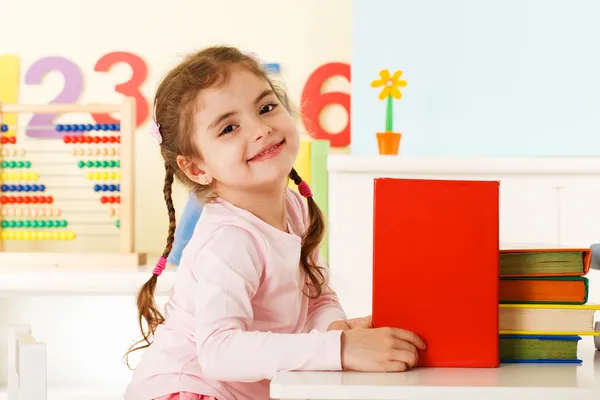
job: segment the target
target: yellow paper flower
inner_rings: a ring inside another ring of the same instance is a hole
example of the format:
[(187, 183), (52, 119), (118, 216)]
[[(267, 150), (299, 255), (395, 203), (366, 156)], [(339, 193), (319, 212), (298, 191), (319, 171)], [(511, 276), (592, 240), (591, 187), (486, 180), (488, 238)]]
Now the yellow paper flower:
[(399, 87), (407, 87), (407, 82), (399, 78), (402, 76), (402, 71), (399, 70), (394, 72), (393, 76), (390, 76), (390, 72), (386, 69), (380, 70), (380, 78), (382, 79), (375, 80), (371, 82), (371, 87), (376, 88), (382, 86), (384, 86), (379, 95), (379, 99), (383, 100), (389, 96), (391, 96), (396, 99), (400, 99), (402, 97), (402, 93), (400, 92)]

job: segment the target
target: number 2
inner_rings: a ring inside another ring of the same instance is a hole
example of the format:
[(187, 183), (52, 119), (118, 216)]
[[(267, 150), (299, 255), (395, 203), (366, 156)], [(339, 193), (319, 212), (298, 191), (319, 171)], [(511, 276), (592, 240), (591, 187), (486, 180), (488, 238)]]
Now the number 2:
[[(73, 103), (77, 102), (81, 94), (83, 87), (83, 76), (81, 71), (78, 66), (69, 60), (63, 57), (46, 57), (40, 59), (30, 66), (26, 72), (24, 80), (26, 84), (41, 84), (43, 79), (49, 72), (56, 71), (60, 72), (63, 76), (64, 80), (64, 86), (62, 90), (50, 103)], [(60, 133), (55, 131), (52, 127), (54, 120), (59, 114), (34, 114), (26, 128), (25, 135), (38, 138), (54, 138), (61, 137)], [(72, 133), (77, 134), (77, 132)]]
[[(125, 96), (134, 98), (136, 102), (136, 127), (140, 126), (147, 118), (149, 113), (147, 100), (140, 91), (140, 87), (145, 81), (147, 77), (147, 67), (145, 62), (138, 56), (128, 52), (113, 52), (105, 55), (98, 60), (95, 66), (94, 70), (98, 72), (109, 72), (112, 66), (122, 62), (126, 63), (132, 68), (132, 76), (128, 81), (115, 86), (115, 90)], [(91, 114), (96, 123), (102, 124), (119, 123), (119, 121), (114, 119), (108, 114)]]

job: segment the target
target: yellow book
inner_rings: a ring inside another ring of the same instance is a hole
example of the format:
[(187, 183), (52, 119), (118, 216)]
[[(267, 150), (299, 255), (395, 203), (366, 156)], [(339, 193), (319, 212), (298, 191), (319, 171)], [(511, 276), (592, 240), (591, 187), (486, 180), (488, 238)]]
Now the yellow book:
[(599, 336), (600, 332), (594, 329), (594, 313), (600, 309), (600, 305), (591, 304), (581, 305), (541, 304), (500, 304), (499, 315), (499, 334), (544, 335), (570, 335)]
[[(310, 186), (311, 184), (311, 140), (300, 139), (300, 143), (298, 156), (294, 165), (294, 167), (298, 173), (301, 178)], [(291, 188), (297, 191), (297, 186), (290, 178), (288, 185)]]

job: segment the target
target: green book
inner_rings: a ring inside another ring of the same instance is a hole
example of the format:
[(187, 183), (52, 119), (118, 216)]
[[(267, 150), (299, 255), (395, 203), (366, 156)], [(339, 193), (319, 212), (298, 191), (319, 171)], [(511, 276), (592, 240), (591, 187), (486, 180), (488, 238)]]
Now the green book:
[(328, 179), (327, 160), (329, 153), (330, 145), (328, 140), (312, 140), (310, 148), (311, 172), (311, 184), (314, 198), (324, 216), (326, 223), (326, 228), (325, 235), (321, 244), (321, 255), (326, 262), (328, 262), (328, 189)]
[(533, 249), (529, 250), (501, 250), (499, 261), (500, 275), (505, 276), (528, 276), (543, 275), (550, 276), (554, 275), (573, 276), (584, 276), (589, 270), (589, 264), (591, 260), (591, 253), (589, 249)]
[(504, 363), (582, 363), (577, 357), (578, 344), (582, 337), (578, 336), (522, 335), (500, 335), (499, 345), (500, 355), (500, 361)]

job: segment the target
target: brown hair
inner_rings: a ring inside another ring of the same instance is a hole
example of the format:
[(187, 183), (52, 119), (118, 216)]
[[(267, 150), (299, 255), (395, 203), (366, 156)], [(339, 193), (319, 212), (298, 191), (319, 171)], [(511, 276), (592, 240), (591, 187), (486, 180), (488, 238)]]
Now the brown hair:
[[(155, 114), (162, 138), (161, 153), (164, 160), (166, 173), (163, 190), (169, 218), (169, 228), (165, 249), (161, 257), (167, 258), (173, 245), (176, 225), (175, 211), (171, 196), (174, 177), (190, 188), (199, 199), (209, 202), (213, 195), (208, 185), (201, 185), (191, 181), (179, 167), (176, 160), (178, 155), (189, 157), (201, 157), (193, 138), (195, 108), (197, 96), (202, 89), (226, 84), (232, 66), (241, 66), (269, 83), (282, 105), (292, 114), (292, 110), (288, 98), (284, 91), (272, 82), (255, 59), (231, 47), (218, 46), (208, 48), (187, 57), (164, 77), (157, 90), (155, 97)], [(302, 266), (310, 280), (307, 284), (310, 292), (305, 295), (315, 298), (320, 296), (325, 279), (320, 266), (316, 265), (316, 250), (323, 237), (325, 228), (324, 218), (318, 206), (312, 197), (307, 197), (310, 224), (302, 236), (301, 259)], [(137, 299), (138, 320), (142, 338), (131, 347), (125, 356), (126, 360), (131, 352), (148, 347), (151, 343), (150, 339), (158, 326), (165, 321), (155, 302), (154, 296), (158, 275), (153, 274), (139, 291)], [(298, 185), (303, 180), (293, 168), (288, 176)], [(147, 332), (143, 326), (144, 319), (148, 327)]]

